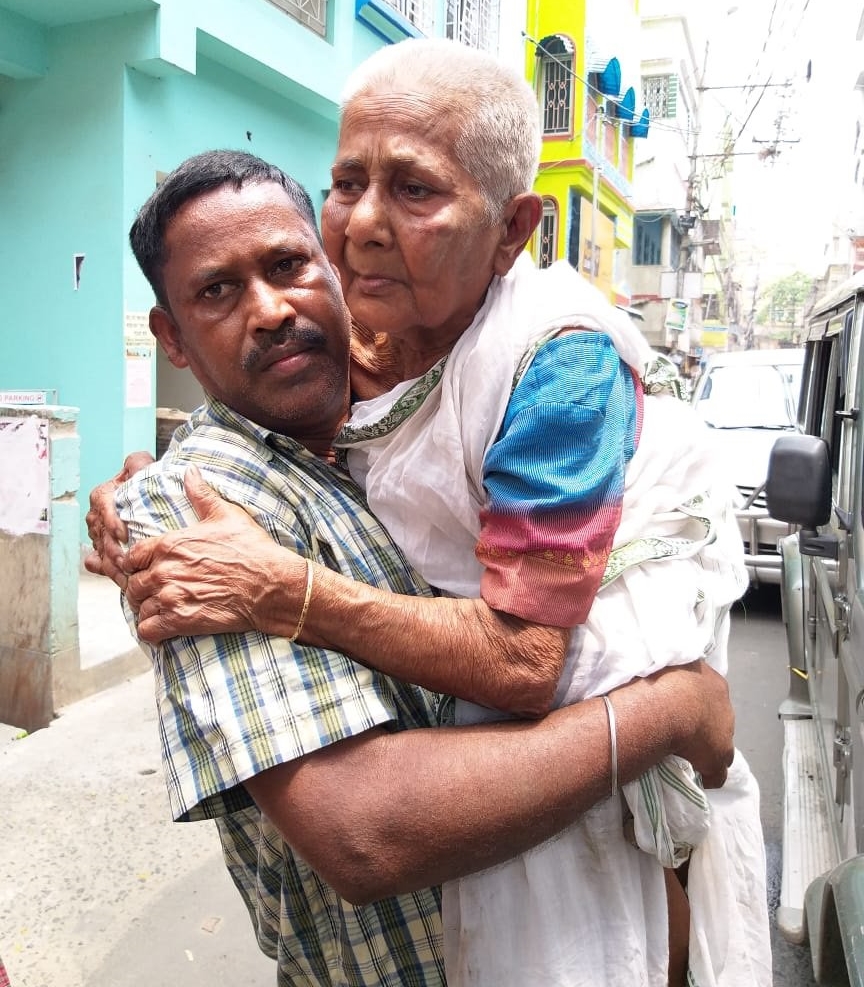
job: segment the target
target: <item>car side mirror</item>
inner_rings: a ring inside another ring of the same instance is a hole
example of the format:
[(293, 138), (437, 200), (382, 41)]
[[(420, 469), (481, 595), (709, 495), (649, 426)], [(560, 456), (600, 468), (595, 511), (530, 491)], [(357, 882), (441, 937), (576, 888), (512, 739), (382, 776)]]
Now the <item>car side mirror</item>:
[(779, 520), (800, 526), (799, 547), (802, 555), (830, 558), (837, 558), (838, 544), (835, 534), (819, 534), (816, 529), (830, 521), (832, 501), (832, 481), (830, 460), (827, 443), (822, 439), (811, 435), (796, 434), (777, 438), (771, 452), (765, 489), (765, 494), (769, 513)]
[(807, 529), (814, 529), (829, 522), (831, 516), (832, 484), (830, 461), (827, 445), (823, 439), (811, 435), (795, 434), (777, 438), (770, 455), (765, 491), (769, 513), (778, 520), (799, 525)]

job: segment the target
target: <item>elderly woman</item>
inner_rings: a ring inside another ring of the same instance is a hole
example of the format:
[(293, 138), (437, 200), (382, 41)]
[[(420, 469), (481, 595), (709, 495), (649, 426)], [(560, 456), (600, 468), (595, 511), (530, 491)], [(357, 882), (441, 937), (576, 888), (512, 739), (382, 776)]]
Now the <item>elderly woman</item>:
[[(523, 81), (480, 53), (443, 42), (409, 42), (377, 52), (348, 83), (322, 232), (357, 327), (351, 383), (360, 400), (335, 444), (378, 515), (416, 568), (445, 595), (432, 614), (424, 602), (393, 597), (292, 556), (247, 525), (238, 511), (214, 507), (192, 483), (189, 492), (217, 518), (194, 538), (192, 529), (132, 549), (128, 568), (151, 567), (129, 581), (128, 596), (139, 603), (141, 638), (249, 627), (335, 648), (387, 673), (460, 697), (457, 715), (463, 722), (493, 715), (488, 708), (522, 715), (608, 691), (637, 675), (702, 656), (725, 671), (729, 607), (745, 587), (738, 534), (709, 459), (702, 428), (677, 398), (661, 394), (663, 369), (630, 323), (564, 263), (538, 273), (523, 251), (540, 218), (540, 199), (531, 191), (539, 148), (536, 99)], [(763, 853), (756, 784), (740, 755), (709, 809), (688, 765), (672, 759), (618, 797), (600, 803), (560, 837), (509, 863), (444, 887), (445, 954), (450, 985), (684, 983), (701, 985), (771, 984)], [(453, 628), (472, 625), (478, 649), (459, 653)], [(671, 872), (689, 857), (688, 902)], [(207, 551), (206, 587), (196, 568)], [(202, 537), (231, 550), (206, 549)]]

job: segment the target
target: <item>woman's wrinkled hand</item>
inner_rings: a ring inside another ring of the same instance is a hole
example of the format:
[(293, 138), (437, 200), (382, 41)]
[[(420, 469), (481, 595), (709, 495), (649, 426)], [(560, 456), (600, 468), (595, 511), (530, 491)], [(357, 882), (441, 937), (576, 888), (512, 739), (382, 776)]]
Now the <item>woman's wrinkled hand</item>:
[(138, 637), (153, 644), (175, 636), (269, 630), (261, 624), (274, 588), (294, 558), (302, 581), (305, 565), (302, 559), (277, 544), (241, 507), (223, 500), (205, 481), (196, 467), (188, 468), (184, 480), (186, 493), (199, 521), (183, 529), (138, 542), (130, 548), (121, 562), (127, 578), (126, 599), (138, 615)]

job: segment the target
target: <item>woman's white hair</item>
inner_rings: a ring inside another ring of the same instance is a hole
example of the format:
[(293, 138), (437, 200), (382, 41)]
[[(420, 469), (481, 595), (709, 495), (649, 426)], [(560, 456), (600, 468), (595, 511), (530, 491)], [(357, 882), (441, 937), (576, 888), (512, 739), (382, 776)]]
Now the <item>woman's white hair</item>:
[(489, 54), (445, 39), (411, 39), (384, 47), (362, 62), (348, 78), (342, 94), (342, 111), (356, 98), (373, 91), (430, 93), (459, 118), (460, 128), (454, 149), (458, 162), (477, 181), (491, 220), (496, 219), (507, 202), (515, 195), (532, 189), (538, 166), (541, 142), (537, 98), (528, 83), (514, 71), (504, 66)]

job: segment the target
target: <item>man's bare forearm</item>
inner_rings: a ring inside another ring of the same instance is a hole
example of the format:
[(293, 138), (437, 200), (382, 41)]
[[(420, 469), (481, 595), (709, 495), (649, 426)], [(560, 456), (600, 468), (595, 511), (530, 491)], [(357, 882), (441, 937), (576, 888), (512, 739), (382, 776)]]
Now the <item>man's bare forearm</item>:
[[(387, 733), (379, 730), (333, 745), (296, 763), (277, 767), (247, 782), (248, 789), (288, 842), (348, 899), (359, 903), (432, 885), (500, 863), (557, 834), (590, 807), (611, 794), (611, 745), (605, 705), (599, 699), (552, 712), (542, 722), (513, 722)], [(715, 783), (722, 780), (732, 755), (732, 716), (724, 681), (702, 665), (671, 670), (626, 686), (612, 695), (617, 718), (618, 784), (632, 780), (673, 752), (694, 761)]]

